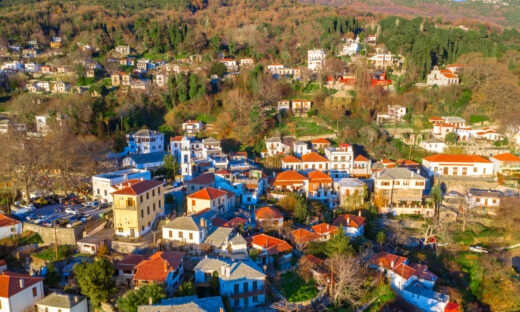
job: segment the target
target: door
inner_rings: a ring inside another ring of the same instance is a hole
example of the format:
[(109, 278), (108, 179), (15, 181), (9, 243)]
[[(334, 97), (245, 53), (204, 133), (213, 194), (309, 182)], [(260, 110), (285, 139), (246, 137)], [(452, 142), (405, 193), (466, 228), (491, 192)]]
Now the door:
[(130, 237), (135, 237), (135, 230), (136, 229), (132, 228), (130, 230)]

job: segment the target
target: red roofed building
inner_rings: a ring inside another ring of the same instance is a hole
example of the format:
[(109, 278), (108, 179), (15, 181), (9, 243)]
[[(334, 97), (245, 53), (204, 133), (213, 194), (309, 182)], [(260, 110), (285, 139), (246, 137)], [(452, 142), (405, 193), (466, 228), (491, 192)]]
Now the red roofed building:
[(290, 155), (288, 155), (281, 159), (282, 167), (283, 170), (301, 170), (302, 164), (301, 166), (302, 161), (298, 158), (294, 156)]
[(163, 182), (150, 180), (139, 181), (135, 183), (131, 181), (127, 181), (117, 186), (117, 190), (112, 193), (113, 199), (114, 225), (116, 235), (130, 237), (139, 237), (151, 230), (153, 223), (156, 218), (164, 213), (162, 186)]
[(439, 66), (434, 66), (434, 67), (430, 74), (427, 75), (427, 85), (430, 86), (436, 85), (440, 87), (445, 86), (454, 85), (459, 83), (459, 79), (457, 74), (453, 73), (456, 71), (445, 70), (441, 70), (437, 67)]
[(164, 285), (167, 293), (173, 296), (173, 292), (182, 281), (184, 270), (183, 262), (184, 252), (172, 251), (166, 252), (157, 252), (145, 260), (136, 265), (136, 271), (133, 280), (139, 285), (144, 284), (159, 283)]
[(125, 279), (133, 279), (134, 275), (136, 271), (136, 266), (144, 260), (148, 258), (148, 257), (144, 255), (134, 254), (127, 254), (121, 261), (117, 263), (116, 264), (115, 266), (118, 271), (119, 276)]
[(21, 312), (34, 310), (35, 304), (44, 297), (43, 278), (37, 277), (32, 277), (28, 275), (5, 271), (0, 276), (0, 297), (1, 311)]
[(241, 223), (244, 227), (248, 224), (248, 220), (244, 218), (239, 217), (235, 217), (228, 221), (223, 224), (223, 227), (233, 228), (234, 229), (240, 226)]
[(279, 227), (283, 226), (283, 216), (279, 210), (275, 208), (269, 207), (263, 207), (256, 210), (255, 211), (255, 218), (256, 222), (263, 226), (275, 226)]
[(318, 170), (322, 171), (330, 169), (329, 168), (329, 160), (323, 156), (315, 152), (312, 152), (301, 156), (301, 160), (302, 162), (301, 166), (301, 170)]
[(347, 214), (341, 214), (333, 221), (333, 226), (342, 227), (345, 234), (346, 235), (354, 237), (358, 236), (363, 235), (364, 231), (365, 219), (364, 217)]
[(22, 223), (19, 221), (15, 219), (9, 217), (3, 214), (0, 214), (0, 239), (1, 239), (22, 233)]
[(474, 176), (487, 177), (495, 175), (495, 168), (493, 162), (478, 155), (462, 155), (440, 154), (430, 156), (423, 158), (423, 166), (431, 176)]
[(246, 239), (251, 248), (257, 249), (259, 251), (257, 259), (257, 264), (273, 264), (274, 259), (273, 255), (278, 255), (278, 259), (280, 266), (282, 269), (288, 265), (290, 265), (290, 261), (292, 257), (292, 252), (293, 248), (290, 244), (283, 240), (262, 233), (249, 237)]
[(352, 172), (352, 176), (355, 177), (370, 177), (371, 173), (371, 160), (362, 155), (358, 155), (354, 160)]
[(304, 190), (308, 183), (309, 179), (305, 176), (295, 171), (283, 171), (277, 175), (273, 184), (274, 187), (279, 190), (293, 190), (291, 191), (300, 190)]
[(491, 162), (493, 162), (496, 174), (501, 174), (505, 176), (512, 176), (520, 174), (520, 157), (517, 156), (510, 153), (505, 153), (503, 154), (496, 155), (489, 158)]
[(313, 231), (321, 236), (321, 240), (324, 241), (328, 241), (333, 235), (337, 233), (338, 227), (331, 225), (327, 223), (320, 223), (322, 224), (318, 224), (311, 227), (312, 231)]
[(338, 197), (333, 187), (333, 180), (330, 176), (323, 172), (319, 171), (315, 171), (308, 173), (309, 180), (307, 186), (306, 192), (309, 199), (319, 200), (326, 205), (331, 209), (336, 208), (338, 201)]
[(212, 187), (208, 187), (186, 197), (187, 201), (187, 210), (188, 214), (194, 214), (200, 211), (208, 208), (220, 214), (225, 214), (231, 212), (235, 207), (235, 193), (225, 190), (216, 189)]
[(328, 147), (330, 147), (331, 143), (330, 141), (324, 138), (319, 138), (311, 141), (312, 149), (315, 151), (323, 150)]
[(185, 182), (186, 188), (186, 195), (189, 195), (208, 187), (214, 187), (215, 185), (215, 175), (212, 173), (204, 173), (190, 180)]
[(300, 250), (304, 249), (308, 244), (309, 243), (313, 241), (317, 241), (321, 239), (321, 235), (302, 228), (301, 228), (291, 232), (291, 238), (295, 246)]

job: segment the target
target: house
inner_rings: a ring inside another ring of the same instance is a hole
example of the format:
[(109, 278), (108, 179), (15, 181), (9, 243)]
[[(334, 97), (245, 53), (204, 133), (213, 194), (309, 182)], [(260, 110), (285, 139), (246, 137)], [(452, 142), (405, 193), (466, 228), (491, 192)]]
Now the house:
[(425, 157), (422, 164), (430, 176), (464, 176), (487, 177), (495, 175), (495, 170), (494, 163), (489, 160), (477, 155), (460, 155), (439, 154), (431, 156)]
[(256, 210), (255, 211), (255, 219), (257, 223), (263, 226), (268, 226), (282, 227), (283, 225), (283, 216), (279, 210), (275, 208), (269, 207), (263, 207)]
[(186, 135), (194, 135), (198, 133), (204, 129), (204, 123), (200, 122), (202, 121), (191, 120), (187, 120), (189, 121), (185, 121), (182, 125), (182, 128)]
[(406, 107), (399, 105), (388, 105), (387, 108), (387, 112), (386, 114), (382, 114), (378, 113), (377, 116), (377, 121), (378, 123), (391, 122), (401, 122), (403, 121), (403, 117), (406, 115), (407, 111)]
[(139, 153), (143, 154), (157, 152), (164, 152), (164, 134), (160, 132), (152, 130), (146, 129), (142, 129), (135, 132), (130, 133), (126, 135), (126, 139), (129, 153)]
[(112, 193), (113, 199), (114, 227), (116, 236), (135, 237), (140, 237), (150, 231), (157, 217), (164, 213), (162, 189), (163, 182), (159, 181), (147, 180), (139, 181), (125, 182), (118, 185), (118, 190)]
[(329, 169), (329, 160), (323, 156), (315, 152), (312, 152), (301, 156), (301, 170), (305, 171), (314, 170), (324, 171)]
[(136, 271), (133, 278), (137, 285), (149, 284), (154, 283), (158, 283), (163, 285), (166, 293), (171, 296), (176, 288), (182, 283), (184, 274), (183, 258), (185, 254), (184, 252), (176, 251), (164, 251), (166, 252), (159, 251), (136, 265)]
[[(214, 247), (215, 250), (223, 252), (227, 252), (228, 246), (230, 240), (233, 235), (233, 228), (225, 227), (213, 227), (209, 232), (207, 237), (204, 242)], [(246, 250), (247, 252), (247, 247)]]
[(14, 235), (18, 235), (22, 233), (22, 224), (21, 222), (17, 220), (0, 213), (0, 240)]
[[(209, 282), (216, 271), (219, 282), (219, 288), (220, 296), (227, 296), (231, 304), (234, 309), (243, 309), (265, 304), (266, 297), (265, 288), (265, 279), (266, 275), (263, 272), (252, 260), (248, 258), (244, 260), (235, 260), (219, 258), (211, 258), (205, 257), (199, 262), (195, 268), (195, 284), (201, 287), (205, 287), (209, 286)], [(217, 311), (216, 309), (211, 311)]]
[(427, 80), (426, 84), (430, 86), (436, 85), (440, 87), (458, 84), (459, 80), (458, 75), (451, 71), (446, 69), (447, 70), (438, 69), (440, 68), (436, 65), (435, 65), (432, 71), (427, 76)]
[(328, 140), (324, 138), (319, 138), (311, 141), (311, 145), (313, 150), (316, 151), (324, 150), (329, 147), (331, 146), (331, 142)]
[(76, 242), (77, 247), (79, 252), (82, 253), (96, 255), (102, 246), (106, 246), (105, 243), (105, 239), (101, 237), (93, 236), (86, 236)]
[(245, 66), (243, 67), (253, 66), (254, 64), (254, 59), (252, 58), (243, 58), (241, 59), (240, 60), (240, 67)]
[(362, 155), (358, 155), (354, 160), (353, 168), (351, 172), (352, 177), (366, 178), (370, 177), (372, 173), (371, 170), (371, 160)]
[(183, 243), (199, 244), (203, 243), (208, 234), (209, 228), (208, 223), (210, 223), (215, 214), (212, 212), (207, 211), (196, 215), (177, 217), (162, 227), (163, 239), (167, 241), (179, 241)]
[(226, 214), (230, 213), (235, 207), (235, 195), (232, 191), (222, 190), (216, 189), (212, 187), (208, 187), (187, 196), (187, 213), (192, 214), (196, 213), (208, 208), (214, 211), (219, 215)]
[(301, 99), (294, 99), (296, 100), (292, 100), (291, 110), (296, 114), (304, 114), (310, 111), (312, 107), (312, 102), (311, 100)]
[(364, 204), (365, 198), (365, 190), (366, 186), (362, 181), (357, 178), (343, 178), (338, 181), (334, 183), (334, 189), (337, 195), (338, 195), (339, 205), (345, 208), (355, 208), (360, 206)]
[(115, 190), (113, 186), (124, 182), (132, 179), (136, 179), (151, 180), (151, 172), (145, 169), (133, 169), (126, 169), (118, 171), (105, 173), (97, 175), (92, 177), (92, 192), (95, 198), (103, 202), (107, 202), (111, 203), (113, 200), (111, 193)]
[(53, 292), (38, 302), (36, 304), (36, 311), (39, 312), (89, 312), (87, 298), (84, 296)]
[(370, 63), (375, 67), (378, 68), (385, 68), (390, 66), (394, 66), (399, 63), (399, 59), (391, 54), (381, 53), (377, 54), (376, 54), (369, 58)]
[(292, 253), (293, 247), (288, 243), (284, 240), (280, 239), (261, 233), (246, 238), (250, 248), (256, 249), (258, 251), (257, 260), (256, 259), (257, 264), (273, 264), (276, 259), (281, 268), (286, 268), (290, 266), (290, 261), (292, 257)]
[(137, 307), (137, 312), (178, 312), (185, 311), (208, 312), (225, 312), (223, 301), (221, 296), (217, 296), (211, 297), (200, 298), (196, 295), (191, 296), (172, 298), (162, 299), (160, 304), (146, 305), (141, 305)]
[(309, 179), (305, 176), (293, 170), (285, 171), (278, 174), (275, 178), (273, 185), (274, 189), (280, 191), (305, 191), (307, 188), (307, 186)]
[(329, 169), (332, 171), (347, 172), (351, 172), (354, 164), (354, 154), (353, 150), (352, 145), (348, 144), (339, 144), (339, 147), (325, 147), (325, 155), (329, 162)]
[(148, 79), (132, 79), (130, 83), (130, 88), (133, 90), (139, 90), (144, 91), (150, 89), (151, 85), (151, 81)]
[(299, 141), (295, 141), (293, 144), (293, 152), (297, 155), (295, 156), (300, 157), (303, 155), (310, 153), (311, 151), (309, 148), (307, 143), (305, 142)]
[(473, 136), (477, 139), (485, 140), (494, 142), (495, 141), (499, 141), (504, 139), (506, 137), (502, 134), (497, 132), (496, 129), (490, 127), (486, 127), (480, 130), (474, 130)]
[(447, 144), (440, 140), (435, 138), (430, 139), (419, 142), (419, 146), (422, 148), (428, 151), (428, 152), (437, 153), (443, 153), (447, 148)]
[(308, 254), (304, 256), (303, 257), (312, 264), (311, 272), (314, 279), (318, 284), (323, 285), (330, 285), (331, 279), (331, 274), (328, 270), (328, 268), (326, 268), (325, 261), (311, 254)]
[(333, 187), (333, 180), (330, 176), (323, 172), (319, 171), (315, 171), (308, 173), (309, 180), (307, 184), (306, 194), (308, 199), (318, 200), (330, 209), (334, 209), (337, 205), (338, 198)]
[(0, 276), (0, 304), (2, 311), (17, 312), (23, 312), (33, 310), (36, 303), (44, 297), (43, 278), (37, 277), (33, 277), (28, 275), (5, 271)]
[(131, 50), (129, 45), (121, 45), (116, 47), (115, 49), (116, 53), (123, 55), (127, 55), (131, 53)]
[(488, 159), (494, 164), (494, 169), (496, 173), (505, 176), (514, 176), (520, 173), (520, 157), (517, 156), (510, 153), (505, 153), (493, 156)]
[(238, 70), (238, 66), (236, 61), (235, 59), (227, 58), (222, 58), (224, 59), (220, 59), (219, 62), (225, 65), (228, 71), (230, 72)]
[(351, 39), (347, 39), (345, 43), (342, 45), (342, 49), (341, 50), (338, 54), (340, 56), (351, 56), (356, 55), (359, 51), (360, 46), (358, 37), (356, 40)]
[(363, 235), (364, 231), (365, 219), (364, 217), (347, 214), (341, 214), (334, 220), (332, 225), (338, 227), (342, 227), (346, 236), (354, 237)]
[(320, 223), (322, 224), (317, 224), (311, 227), (312, 231), (315, 233), (320, 235), (320, 241), (328, 241), (332, 236), (336, 234), (338, 230), (338, 227), (331, 225), (327, 223)]
[(164, 156), (168, 154), (167, 152), (154, 152), (152, 153), (140, 154), (136, 154), (130, 155), (124, 158), (122, 162), (124, 167), (133, 167), (139, 169), (145, 169), (161, 167), (164, 161)]
[[(479, 212), (485, 214), (492, 215), (496, 215), (502, 199), (504, 195), (501, 191), (495, 190), (477, 189), (473, 188), (468, 191), (468, 204), (473, 207), (478, 207), (483, 209)], [(477, 213), (480, 211), (475, 209)]]
[(408, 169), (399, 167), (395, 167), (386, 169), (378, 173), (374, 180), (374, 200), (376, 205), (380, 208), (392, 207), (395, 205), (406, 203), (408, 206), (414, 204), (422, 204), (423, 194), (426, 187), (426, 178)]
[(376, 44), (377, 42), (377, 35), (368, 35), (366, 39), (367, 41), (367, 43), (372, 44)]
[(291, 107), (291, 101), (286, 99), (282, 100), (279, 100), (277, 104), (277, 110), (280, 111), (289, 111)]
[(190, 195), (203, 189), (211, 187), (214, 188), (215, 186), (215, 174), (213, 173), (204, 173), (190, 180), (185, 182), (186, 190), (186, 195)]
[(317, 241), (321, 240), (322, 236), (320, 234), (307, 230), (303, 228), (299, 228), (299, 229), (293, 231), (292, 230), (290, 234), (291, 236), (291, 240), (298, 250), (303, 250), (309, 243), (313, 241)]
[(147, 256), (138, 254), (127, 254), (120, 262), (116, 263), (115, 267), (118, 273), (119, 277), (128, 280), (132, 280), (135, 274), (136, 270), (136, 266), (143, 261), (148, 258)]
[(317, 71), (321, 70), (324, 64), (326, 56), (325, 51), (322, 49), (311, 49), (313, 50), (308, 50), (308, 68), (313, 71)]
[(66, 82), (60, 81), (58, 81), (52, 84), (51, 93), (57, 94), (58, 93), (63, 93), (67, 92), (70, 88), (70, 84)]
[(267, 155), (268, 156), (272, 156), (291, 153), (293, 146), (293, 144), (298, 141), (294, 138), (292, 137), (273, 137), (266, 139)]

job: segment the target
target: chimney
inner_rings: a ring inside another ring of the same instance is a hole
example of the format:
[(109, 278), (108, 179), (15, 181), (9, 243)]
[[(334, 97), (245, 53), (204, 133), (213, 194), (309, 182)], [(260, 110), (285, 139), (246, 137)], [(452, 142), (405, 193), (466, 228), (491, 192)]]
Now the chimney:
[(393, 268), (395, 263), (394, 264), (394, 260), (392, 260), (390, 264), (391, 266), (391, 268)]
[(153, 303), (153, 299), (150, 295), (149, 299), (148, 297), (149, 305), (152, 305)]
[(348, 215), (347, 218), (347, 225), (346, 226), (348, 227), (350, 223), (350, 215)]
[(227, 279), (228, 277), (229, 279), (230, 273), (230, 267), (226, 267), (225, 271)]
[(225, 266), (221, 266), (221, 276), (225, 276), (226, 269)]
[(119, 183), (118, 188), (120, 191), (123, 187), (123, 185), (121, 184), (120, 185)]
[(24, 279), (22, 278), (20, 278), (19, 283), (20, 288), (23, 289), (24, 289)]
[(204, 228), (205, 227), (205, 223), (204, 220), (205, 222), (204, 218), (201, 218), (200, 221), (200, 227)]
[(74, 296), (74, 302), (77, 303), (79, 302), (79, 296)]
[(144, 178), (142, 177), (141, 176), (140, 181), (144, 181)]
[(361, 210), (358, 210), (358, 216), (362, 217), (361, 216)]

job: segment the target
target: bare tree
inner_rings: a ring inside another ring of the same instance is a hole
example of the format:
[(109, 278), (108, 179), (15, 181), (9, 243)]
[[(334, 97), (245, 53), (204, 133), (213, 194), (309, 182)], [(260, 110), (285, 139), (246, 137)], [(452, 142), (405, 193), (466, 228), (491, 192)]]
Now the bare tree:
[(469, 194), (465, 195), (462, 205), (459, 205), (459, 217), (462, 221), (462, 231), (465, 232), (466, 230), (467, 225), (468, 221), (470, 221), (473, 216), (475, 212), (475, 208), (477, 207), (476, 203), (474, 201)]
[(518, 208), (520, 205), (520, 199), (513, 197), (508, 197), (501, 200), (499, 209), (497, 214), (494, 220), (497, 225), (503, 227), (505, 231), (504, 239), (511, 240), (512, 235), (514, 231), (518, 229), (518, 223), (520, 219), (520, 211)]
[(299, 259), (298, 264), (298, 273), (307, 283), (312, 276), (312, 270), (315, 266), (313, 262), (309, 260), (306, 256), (303, 256)]
[(330, 295), (336, 304), (343, 302), (349, 303), (354, 306), (358, 306), (362, 304), (362, 298), (366, 291), (367, 290), (363, 287), (367, 272), (366, 268), (360, 259), (351, 255), (346, 255), (336, 254), (328, 259), (326, 263), (331, 273), (332, 279), (335, 282), (331, 282), (330, 289)]

